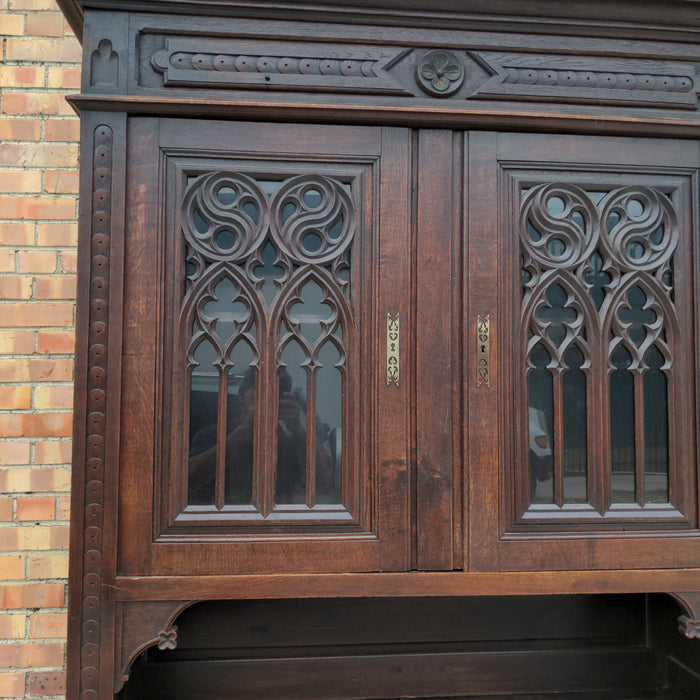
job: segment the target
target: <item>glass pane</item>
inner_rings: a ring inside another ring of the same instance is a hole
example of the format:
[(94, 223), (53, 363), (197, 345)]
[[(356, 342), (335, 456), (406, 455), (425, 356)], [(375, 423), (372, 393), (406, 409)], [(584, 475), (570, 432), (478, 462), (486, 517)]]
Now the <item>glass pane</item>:
[(532, 366), (528, 375), (529, 421), (530, 498), (532, 503), (554, 503), (553, 475), (553, 375), (545, 368), (551, 359), (548, 352), (540, 344), (533, 349), (530, 359)]
[(198, 364), (192, 368), (190, 384), (189, 449), (188, 503), (192, 505), (214, 505), (215, 499), (216, 449), (220, 375), (216, 363), (218, 359), (218, 353), (208, 341), (204, 341), (195, 350), (194, 359)]
[(578, 347), (572, 346), (565, 355), (565, 361), (569, 369), (564, 372), (562, 380), (563, 402), (564, 489), (564, 503), (588, 503), (587, 492), (587, 379), (585, 374), (580, 368), (584, 361), (584, 356)]
[(341, 497), (342, 421), (343, 376), (336, 366), (340, 361), (340, 355), (336, 347), (330, 342), (326, 342), (318, 354), (318, 361), (321, 366), (316, 373), (317, 390), (316, 409), (316, 503), (340, 503)]
[(634, 423), (634, 381), (632, 373), (627, 369), (631, 364), (632, 360), (629, 352), (620, 344), (612, 354), (612, 364), (616, 368), (610, 375), (611, 452), (612, 466), (612, 502), (617, 503), (635, 503), (635, 446)]
[(669, 473), (668, 436), (668, 395), (666, 375), (660, 369), (664, 363), (664, 357), (656, 346), (652, 346), (647, 352), (644, 359), (648, 368), (644, 375), (644, 427), (645, 449), (645, 501), (649, 503), (667, 503), (669, 499)]
[(242, 340), (235, 345), (231, 355), (232, 368), (229, 373), (225, 454), (225, 477), (224, 500), (226, 505), (246, 505), (252, 503), (252, 486), (254, 443), (255, 412), (257, 393), (257, 370), (250, 366), (254, 361), (254, 355), (249, 345)]
[(285, 366), (280, 370), (279, 381), (278, 448), (276, 494), (276, 502), (282, 504), (303, 504), (306, 500), (305, 486), (306, 452), (306, 436), (307, 374), (304, 368), (307, 358), (306, 353), (296, 341), (291, 341), (284, 350), (280, 359)]

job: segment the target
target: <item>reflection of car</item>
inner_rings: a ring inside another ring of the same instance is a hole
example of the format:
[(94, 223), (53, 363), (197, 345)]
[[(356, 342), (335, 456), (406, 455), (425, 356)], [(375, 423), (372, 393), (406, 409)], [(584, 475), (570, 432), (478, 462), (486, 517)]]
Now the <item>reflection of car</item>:
[(531, 495), (534, 496), (537, 481), (544, 481), (553, 477), (553, 457), (551, 441), (547, 427), (545, 412), (529, 406), (529, 444)]

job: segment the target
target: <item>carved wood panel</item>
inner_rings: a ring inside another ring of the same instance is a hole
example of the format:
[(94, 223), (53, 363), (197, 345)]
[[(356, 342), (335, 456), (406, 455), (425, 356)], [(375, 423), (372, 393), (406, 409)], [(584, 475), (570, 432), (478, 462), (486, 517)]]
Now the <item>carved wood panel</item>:
[[(682, 142), (554, 136), (470, 134), (470, 257), (480, 265), (466, 280), (471, 308), (464, 327), (474, 334), (476, 316), (491, 313), (491, 389), (470, 387), (470, 420), (482, 427), (470, 437), (470, 491), (480, 495), (472, 504), (470, 556), (475, 568), (574, 569), (613, 566), (636, 569), (658, 561), (691, 563), (696, 552), (697, 500), (693, 431), (695, 417), (691, 382), (695, 354), (693, 289), (690, 280), (695, 252), (693, 206), (697, 152)], [(499, 236), (494, 243), (480, 230), (497, 209)]]
[[(669, 494), (669, 469), (679, 469), (678, 463), (670, 464), (675, 424), (673, 408), (681, 379), (674, 360), (679, 352), (680, 325), (674, 300), (674, 262), (680, 234), (672, 193), (645, 186), (627, 186), (593, 192), (572, 184), (544, 183), (523, 191), (519, 226), (523, 284), (521, 332), (522, 352), (527, 361), (526, 384), (528, 388), (530, 493), (519, 498), (536, 510), (536, 504), (553, 504), (560, 509), (575, 504), (586, 504), (602, 515), (621, 510), (623, 503), (636, 504), (642, 512), (668, 509), (679, 494)], [(572, 519), (586, 515), (577, 505)], [(602, 424), (592, 420), (595, 415), (608, 416)]]
[[(185, 425), (190, 425), (188, 447), (186, 430), (183, 449), (175, 454), (189, 454), (188, 502), (204, 520), (207, 506), (249, 522), (255, 518), (303, 518), (348, 519), (357, 497), (351, 492), (358, 479), (351, 446), (359, 384), (356, 368), (358, 308), (353, 308), (351, 256), (360, 250), (353, 244), (358, 225), (352, 176), (341, 178), (312, 174), (290, 176), (269, 171), (255, 178), (238, 171), (220, 170), (192, 177), (183, 197), (180, 217), (189, 272), (179, 314), (177, 358), (186, 359)], [(218, 374), (216, 425), (202, 425), (195, 397), (204, 393), (199, 385), (211, 380), (212, 367)]]

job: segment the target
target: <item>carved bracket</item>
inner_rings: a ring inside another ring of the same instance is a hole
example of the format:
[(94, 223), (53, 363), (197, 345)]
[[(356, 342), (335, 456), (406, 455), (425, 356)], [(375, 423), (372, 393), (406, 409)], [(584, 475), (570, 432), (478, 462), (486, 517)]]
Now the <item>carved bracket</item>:
[(690, 639), (700, 639), (700, 593), (696, 592), (681, 592), (679, 593), (669, 593), (681, 606), (686, 613), (678, 617), (678, 632)]
[(138, 655), (150, 647), (156, 646), (161, 650), (171, 650), (177, 647), (177, 628), (174, 624), (176, 618), (196, 601), (153, 601), (149, 602), (123, 602), (118, 605), (116, 623), (120, 641), (116, 646), (114, 693), (118, 693), (129, 678), (131, 666)]

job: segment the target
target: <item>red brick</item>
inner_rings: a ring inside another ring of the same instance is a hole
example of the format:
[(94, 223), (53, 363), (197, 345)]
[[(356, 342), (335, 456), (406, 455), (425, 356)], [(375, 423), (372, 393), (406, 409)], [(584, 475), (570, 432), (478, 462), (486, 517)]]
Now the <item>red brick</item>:
[(39, 250), (20, 250), (18, 253), (18, 271), (29, 273), (52, 273), (56, 271), (56, 253), (53, 251)]
[[(81, 58), (81, 51), (79, 43), (73, 38), (33, 39), (6, 39), (6, 61), (21, 61), (61, 63), (79, 63)], [(35, 4), (35, 0), (30, 0)]]
[(47, 84), (48, 88), (71, 89), (79, 89), (81, 86), (81, 69), (77, 66), (50, 66), (48, 69)]
[(78, 144), (42, 143), (26, 143), (20, 144), (14, 143), (0, 144), (0, 166), (43, 168), (75, 168), (78, 164)]
[(37, 171), (7, 170), (0, 170), (0, 192), (5, 193), (18, 193), (20, 194), (41, 192), (41, 172)]
[(59, 554), (29, 555), (29, 579), (49, 579), (66, 578), (68, 574), (68, 553)]
[(64, 660), (62, 643), (54, 642), (42, 642), (38, 643), (12, 643), (0, 645), (0, 667), (14, 668), (30, 668), (54, 666), (59, 666), (63, 664)]
[[(29, 66), (0, 66), (0, 85), (12, 88), (21, 88), (44, 87), (45, 79), (45, 71), (43, 67)], [(2, 20), (0, 20), (0, 28), (2, 25)]]
[(9, 35), (20, 36), (24, 34), (25, 30), (25, 16), (21, 14), (2, 12), (4, 13), (0, 13), (0, 25), (3, 35)]
[(66, 384), (62, 385), (40, 386), (34, 388), (34, 408), (38, 410), (65, 409), (71, 409), (73, 401), (73, 388), (72, 384)]
[(68, 521), (70, 518), (70, 497), (66, 496), (57, 498), (58, 506), (57, 520), (62, 521)]
[(64, 119), (47, 119), (45, 122), (45, 139), (48, 141), (69, 141), (74, 142), (79, 140), (80, 132), (80, 124), (78, 118), (66, 118)]
[(25, 638), (26, 632), (26, 615), (19, 613), (4, 613), (0, 615), (0, 639), (21, 639)]
[(13, 10), (32, 10), (36, 11), (43, 10), (55, 10), (57, 6), (55, 0), (9, 0), (8, 7)]
[(2, 245), (15, 246), (33, 246), (35, 237), (35, 227), (34, 223), (6, 222), (0, 225), (0, 242)]
[[(0, 521), (5, 522), (10, 522), (13, 518), (13, 498), (5, 496), (0, 496)], [(0, 444), (0, 449), (2, 449), (2, 444)], [(2, 636), (0, 633), (0, 637)]]
[(0, 585), (0, 607), (7, 609), (48, 608), (63, 607), (65, 603), (65, 585), (61, 583), (21, 583), (17, 584), (6, 584)]
[[(46, 467), (44, 468), (19, 468), (0, 470), (0, 490), (9, 493), (47, 493), (61, 491), (67, 492), (70, 488), (70, 469), (66, 467)], [(18, 537), (17, 532), (18, 528), (0, 528), (0, 536), (7, 531), (10, 535), (6, 538), (9, 543), (14, 539), (15, 545), (0, 547), (0, 550), (17, 550)], [(34, 530), (38, 530), (41, 528), (21, 528), (30, 533)], [(40, 533), (47, 542), (50, 538)], [(21, 537), (25, 538), (24, 532)]]
[(71, 359), (44, 359), (34, 358), (8, 359), (0, 358), (0, 382), (11, 382), (72, 381), (73, 363)]
[(62, 197), (38, 196), (36, 197), (0, 197), (0, 218), (15, 219), (71, 219), (76, 217), (75, 197)]
[(73, 252), (61, 251), (59, 254), (59, 271), (66, 273), (77, 273), (77, 254)]
[(30, 460), (30, 442), (14, 440), (4, 440), (0, 442), (0, 465), (8, 466), (13, 465), (21, 465), (28, 464)]
[[(77, 234), (78, 228), (76, 222), (67, 223), (63, 222), (38, 223), (37, 242), (37, 246), (67, 246), (74, 247), (77, 243)], [(67, 182), (59, 176), (55, 179), (57, 187)], [(68, 171), (58, 171), (68, 176), (72, 174)], [(48, 172), (47, 174), (47, 190), (48, 188)], [(68, 181), (71, 181), (69, 176)]]
[(64, 671), (55, 671), (51, 672), (29, 672), (29, 689), (30, 697), (41, 696), (64, 695), (66, 688), (66, 675)]
[(67, 354), (75, 352), (75, 335), (74, 331), (67, 331), (39, 331), (37, 335), (37, 349), (39, 353)]
[(34, 352), (34, 331), (0, 331), (0, 332), (0, 355), (29, 354)]
[(35, 299), (75, 299), (76, 293), (76, 276), (57, 276), (37, 277), (35, 287)]
[(0, 304), (0, 326), (12, 327), (25, 326), (63, 326), (72, 325), (73, 319), (73, 303), (48, 302), (44, 303), (34, 302), (24, 302), (11, 304)]
[(6, 250), (0, 249), (0, 272), (11, 272), (15, 271), (15, 252), (12, 250)]
[(77, 194), (79, 190), (79, 175), (77, 171), (64, 170), (62, 171), (48, 171), (44, 173), (44, 192), (55, 194)]
[(59, 13), (27, 14), (26, 25), (26, 34), (30, 36), (62, 37), (64, 32), (64, 17)]
[(25, 410), (31, 408), (31, 386), (27, 385), (19, 386), (12, 386), (0, 385), (0, 407), (5, 410)]
[(70, 440), (48, 440), (35, 443), (35, 460), (37, 464), (67, 464), (71, 462), (72, 454), (72, 444)]
[(6, 581), (11, 580), (17, 580), (24, 579), (24, 574), (25, 564), (24, 556), (16, 554), (11, 555), (0, 555), (0, 580)]
[(13, 299), (19, 299), (26, 300), (31, 298), (32, 294), (32, 276), (4, 276), (0, 278), (0, 299), (6, 300)]
[(41, 119), (37, 118), (13, 118), (7, 117), (0, 120), (0, 140), (27, 141), (36, 141), (40, 139), (41, 133)]
[(3, 114), (11, 114), (20, 115), (29, 114), (52, 115), (58, 114), (59, 110), (59, 101), (61, 97), (59, 94), (47, 92), (3, 92), (1, 102), (1, 110)]
[(69, 437), (72, 433), (72, 413), (13, 413), (11, 414), (0, 414), (0, 433), (8, 437)]
[(56, 512), (56, 503), (54, 497), (18, 497), (16, 500), (16, 516), (18, 521), (31, 521), (54, 520)]
[(30, 638), (62, 638), (66, 637), (67, 617), (65, 613), (47, 613), (43, 614), (35, 614), (30, 619)]
[(21, 672), (4, 672), (0, 674), (0, 697), (4, 698), (19, 697), (25, 697), (25, 692), (26, 674)]

